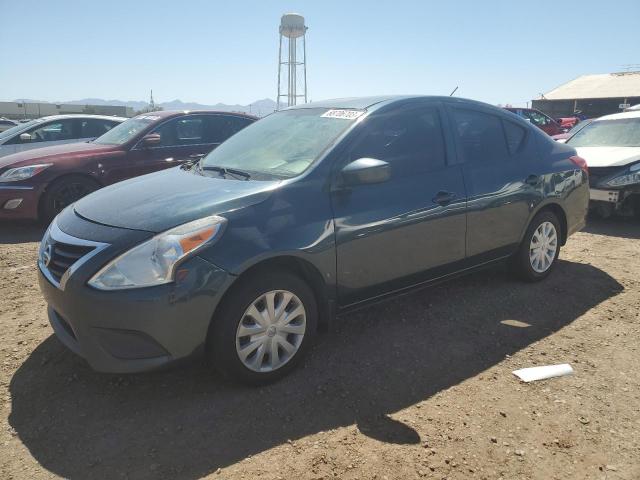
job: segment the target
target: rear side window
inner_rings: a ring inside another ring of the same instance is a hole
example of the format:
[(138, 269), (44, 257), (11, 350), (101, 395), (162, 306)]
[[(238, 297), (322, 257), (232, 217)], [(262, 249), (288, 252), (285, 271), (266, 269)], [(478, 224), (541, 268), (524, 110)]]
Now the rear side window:
[(80, 138), (87, 138), (98, 137), (102, 135), (107, 132), (117, 124), (113, 121), (98, 119), (87, 119), (83, 120), (80, 120)]
[(349, 156), (350, 161), (366, 157), (389, 162), (397, 173), (404, 175), (432, 170), (442, 167), (446, 164), (446, 154), (439, 112), (434, 108), (425, 107), (373, 117), (366, 122), (362, 133), (351, 150)]
[(221, 143), (231, 136), (250, 124), (253, 121), (247, 118), (228, 115), (211, 115), (206, 118), (205, 133), (205, 143)]
[(465, 163), (481, 163), (506, 160), (510, 157), (501, 120), (498, 116), (474, 110), (454, 109), (455, 132), (458, 138), (461, 149), (460, 153)]
[(503, 119), (504, 130), (509, 152), (513, 154), (519, 151), (523, 144), (525, 139), (526, 131), (524, 128), (512, 122)]

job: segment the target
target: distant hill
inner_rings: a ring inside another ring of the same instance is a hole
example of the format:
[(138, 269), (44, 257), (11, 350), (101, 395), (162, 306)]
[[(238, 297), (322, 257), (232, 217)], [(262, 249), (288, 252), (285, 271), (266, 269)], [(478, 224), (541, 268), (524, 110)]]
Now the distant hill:
[[(202, 104), (194, 102), (184, 102), (178, 99), (167, 102), (157, 104), (165, 110), (199, 110), (203, 109), (208, 110), (233, 111), (252, 113), (259, 116), (263, 116), (273, 112), (276, 107), (276, 103), (272, 99), (266, 99), (258, 100), (248, 105), (242, 105), (238, 104), (232, 105), (221, 103), (210, 105)], [(140, 110), (147, 107), (149, 103), (142, 101), (134, 101), (106, 100), (94, 98), (87, 98), (78, 100), (68, 101), (63, 103), (76, 104), (109, 105), (114, 105), (131, 107), (135, 110)]]
[[(250, 103), (250, 105), (242, 105), (238, 104), (232, 105), (220, 103), (213, 105), (209, 105), (192, 102), (183, 102), (178, 99), (167, 102), (157, 104), (165, 110), (198, 110), (202, 109), (209, 110), (232, 111), (251, 113), (258, 116), (264, 116), (273, 112), (276, 107), (276, 103), (270, 99), (267, 98)], [(111, 100), (107, 100), (98, 98), (86, 98), (77, 100), (56, 102), (45, 102), (37, 100), (25, 99), (18, 99), (13, 101), (19, 102), (36, 103), (61, 103), (81, 105), (110, 105), (131, 107), (136, 111), (146, 108), (149, 103), (142, 101), (124, 101), (115, 99)]]

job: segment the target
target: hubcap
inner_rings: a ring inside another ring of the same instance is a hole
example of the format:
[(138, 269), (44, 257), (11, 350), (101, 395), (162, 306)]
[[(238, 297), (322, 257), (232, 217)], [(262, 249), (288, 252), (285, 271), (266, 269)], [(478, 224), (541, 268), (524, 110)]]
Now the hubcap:
[(273, 290), (259, 296), (245, 311), (238, 325), (236, 336), (236, 350), (239, 358), (244, 365), (252, 371), (261, 372), (269, 372), (280, 368), (295, 356), (303, 340), (306, 327), (306, 314), (304, 306), (298, 297), (291, 292), (284, 290)]
[(553, 262), (558, 248), (557, 239), (557, 233), (554, 225), (550, 222), (543, 222), (535, 231), (532, 237), (530, 245), (530, 263), (533, 269), (538, 273), (542, 273), (549, 269)]

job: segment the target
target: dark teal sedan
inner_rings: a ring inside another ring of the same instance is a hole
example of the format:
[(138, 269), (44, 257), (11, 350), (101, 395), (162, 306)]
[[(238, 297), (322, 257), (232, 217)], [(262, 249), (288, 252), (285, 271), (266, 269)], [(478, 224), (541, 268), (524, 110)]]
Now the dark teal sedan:
[(199, 161), (108, 186), (70, 205), (52, 222), (42, 241), (39, 257), (40, 285), (49, 306), (50, 322), (61, 341), (101, 372), (137, 372), (156, 368), (204, 352), (221, 372), (254, 385), (279, 379), (299, 363), (317, 331), (328, 326), (340, 312), (506, 260), (521, 280), (538, 281), (550, 274), (568, 237), (584, 226), (589, 200), (587, 167), (573, 148), (559, 143), (513, 113), (478, 102), (451, 97), (406, 96), (344, 99), (302, 105), (277, 112), (245, 128)]

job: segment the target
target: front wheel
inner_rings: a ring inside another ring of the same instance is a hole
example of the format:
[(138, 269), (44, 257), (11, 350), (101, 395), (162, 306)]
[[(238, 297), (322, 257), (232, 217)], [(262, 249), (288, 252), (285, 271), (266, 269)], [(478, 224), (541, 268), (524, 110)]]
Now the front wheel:
[(82, 176), (71, 175), (56, 180), (46, 189), (41, 200), (40, 207), (40, 219), (44, 222), (48, 223), (67, 206), (101, 187), (97, 182)]
[(227, 376), (244, 383), (258, 385), (272, 382), (286, 375), (299, 363), (311, 342), (317, 327), (317, 306), (313, 292), (303, 280), (291, 273), (261, 271), (243, 280), (227, 295), (215, 316), (208, 340), (208, 353), (216, 368)]
[(512, 259), (512, 269), (521, 279), (531, 282), (540, 281), (548, 276), (557, 262), (560, 249), (560, 228), (558, 218), (552, 213), (547, 211), (537, 214), (530, 224), (518, 251)]

